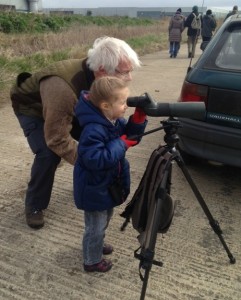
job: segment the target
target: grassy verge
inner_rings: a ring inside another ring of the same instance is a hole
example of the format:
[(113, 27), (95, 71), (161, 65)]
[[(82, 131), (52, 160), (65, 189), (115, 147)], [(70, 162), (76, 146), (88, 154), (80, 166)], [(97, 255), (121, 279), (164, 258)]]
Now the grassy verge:
[[(18, 73), (23, 72), (34, 72), (50, 64), (60, 60), (72, 58), (82, 58), (86, 56), (87, 51), (91, 46), (96, 38), (103, 36), (111, 36), (125, 40), (140, 56), (146, 54), (168, 48), (168, 32), (169, 18), (153, 21), (155, 20), (142, 19), (123, 17), (103, 17), (81, 16), (76, 15), (70, 16), (52, 16), (29, 14), (12, 14), (0, 13), (0, 104), (6, 101), (9, 96), (9, 90)], [(186, 31), (183, 34), (183, 42), (186, 42)], [(218, 21), (218, 28), (222, 23), (221, 19)]]
[(123, 39), (128, 43), (141, 55), (159, 50), (167, 46), (167, 38), (166, 33), (160, 31), (160, 24), (148, 26), (136, 26), (126, 27), (125, 30), (119, 30), (118, 26), (108, 27), (109, 28), (94, 25), (87, 27), (83, 27), (75, 26), (56, 33), (52, 32), (47, 33), (27, 34), (8, 34), (0, 33), (0, 89), (15, 78), (17, 74), (24, 71), (33, 72), (49, 64), (63, 59), (74, 58), (81, 58), (86, 56), (87, 49), (91, 46), (96, 38), (105, 35), (112, 36)]

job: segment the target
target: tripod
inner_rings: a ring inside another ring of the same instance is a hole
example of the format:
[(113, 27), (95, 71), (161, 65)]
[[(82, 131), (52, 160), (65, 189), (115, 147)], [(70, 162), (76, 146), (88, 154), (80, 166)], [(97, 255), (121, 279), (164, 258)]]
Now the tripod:
[(179, 152), (176, 148), (179, 138), (177, 134), (178, 128), (181, 127), (180, 122), (171, 116), (169, 119), (161, 122), (163, 126), (147, 132), (141, 136), (160, 130), (164, 129), (165, 133), (164, 140), (166, 144), (163, 146), (166, 152), (171, 154), (161, 182), (156, 197), (156, 204), (154, 213), (153, 213), (151, 225), (146, 229), (150, 232), (147, 241), (144, 246), (141, 247), (140, 253), (136, 253), (139, 249), (135, 251), (135, 257), (140, 260), (140, 269), (144, 269), (144, 277), (140, 272), (140, 276), (143, 282), (140, 300), (144, 300), (148, 282), (149, 274), (153, 264), (158, 266), (162, 266), (162, 263), (154, 260), (155, 248), (160, 220), (161, 211), (165, 199), (170, 193), (172, 166), (172, 161), (175, 161), (186, 179), (205, 214), (213, 231), (216, 233), (228, 256), (231, 264), (235, 263), (235, 259), (229, 249), (222, 235), (222, 231), (218, 222), (214, 219), (197, 187), (194, 182)]

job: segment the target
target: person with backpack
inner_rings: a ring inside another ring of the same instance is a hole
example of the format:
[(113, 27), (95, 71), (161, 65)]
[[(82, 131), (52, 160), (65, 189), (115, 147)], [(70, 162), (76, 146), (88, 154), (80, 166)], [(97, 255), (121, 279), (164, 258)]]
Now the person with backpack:
[(225, 22), (226, 20), (227, 19), (231, 16), (237, 14), (238, 14), (238, 6), (236, 5), (234, 6), (233, 7), (232, 11), (227, 14), (224, 20)]
[(188, 38), (187, 42), (188, 48), (188, 58), (193, 58), (195, 55), (195, 50), (199, 35), (200, 35), (201, 25), (201, 16), (198, 11), (198, 6), (194, 5), (192, 9), (192, 13), (190, 13), (185, 21), (185, 22), (184, 26), (188, 28), (187, 33)]
[(87, 272), (106, 272), (110, 270), (112, 266), (111, 260), (103, 258), (103, 255), (111, 254), (113, 250), (112, 246), (104, 243), (105, 231), (113, 214), (113, 208), (123, 203), (126, 199), (130, 191), (130, 175), (129, 164), (125, 156), (128, 149), (138, 144), (141, 138), (131, 139), (127, 137), (144, 134), (143, 133), (147, 124), (146, 115), (142, 109), (137, 107), (134, 112), (127, 121), (124, 117), (127, 107), (127, 98), (129, 95), (129, 90), (128, 83), (120, 78), (112, 76), (105, 76), (97, 79), (93, 82), (89, 91), (82, 91), (78, 102), (75, 108), (76, 116), (79, 122), (81, 128), (83, 128), (79, 141), (77, 159), (74, 168), (74, 198), (77, 208), (84, 211), (85, 228), (83, 238), (83, 258), (84, 270)]
[(206, 13), (201, 20), (202, 25), (201, 26), (201, 30), (202, 42), (200, 47), (203, 52), (204, 50), (211, 39), (214, 31), (217, 25), (216, 21), (213, 15), (212, 14), (212, 10), (210, 9), (208, 9)]
[(180, 48), (180, 43), (182, 39), (182, 33), (184, 29), (184, 17), (181, 13), (182, 11), (180, 7), (176, 12), (174, 16), (172, 16), (170, 20), (168, 29), (169, 33), (169, 37), (170, 49), (169, 47), (170, 58), (176, 58), (177, 55)]

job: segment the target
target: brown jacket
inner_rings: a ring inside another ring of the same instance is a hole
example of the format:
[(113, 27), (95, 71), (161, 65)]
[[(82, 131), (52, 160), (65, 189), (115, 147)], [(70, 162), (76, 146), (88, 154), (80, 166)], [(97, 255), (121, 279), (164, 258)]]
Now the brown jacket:
[(169, 23), (169, 28), (168, 26), (169, 34), (169, 41), (172, 42), (181, 42), (182, 38), (182, 33), (184, 29), (184, 17), (180, 14), (175, 14), (171, 19)]
[(72, 129), (72, 124), (75, 118), (74, 113), (74, 107), (78, 100), (81, 90), (89, 90), (90, 85), (94, 78), (92, 73), (87, 69), (85, 60), (71, 60), (59, 62), (41, 71), (22, 79), (19, 77), (16, 84), (13, 87), (10, 94), (14, 110), (16, 114), (23, 114), (43, 118), (45, 122), (44, 127), (44, 132), (46, 143), (53, 152), (73, 165), (77, 157), (77, 141), (73, 139), (70, 133)]

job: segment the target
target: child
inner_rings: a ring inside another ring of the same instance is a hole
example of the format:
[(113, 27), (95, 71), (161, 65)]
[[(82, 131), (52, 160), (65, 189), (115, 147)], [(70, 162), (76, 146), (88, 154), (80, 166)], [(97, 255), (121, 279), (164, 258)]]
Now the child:
[(140, 134), (144, 132), (147, 123), (145, 114), (140, 108), (136, 108), (134, 115), (131, 116), (128, 121), (123, 118), (127, 107), (126, 101), (129, 94), (129, 90), (126, 82), (116, 77), (105, 76), (95, 80), (91, 87), (90, 92), (84, 91), (81, 93), (79, 101), (76, 107), (75, 112), (81, 127), (83, 128), (80, 138), (78, 148), (78, 157), (74, 169), (74, 197), (77, 208), (84, 210), (85, 226), (85, 230), (83, 238), (83, 248), (84, 270), (88, 272), (105, 272), (111, 269), (112, 265), (112, 261), (102, 258), (102, 255), (112, 254), (113, 248), (111, 245), (104, 244), (105, 231), (113, 214), (113, 207), (119, 205), (125, 201), (130, 191), (130, 182), (129, 163), (125, 158), (125, 154), (128, 148), (136, 145), (140, 140), (129, 140), (128, 136)]

